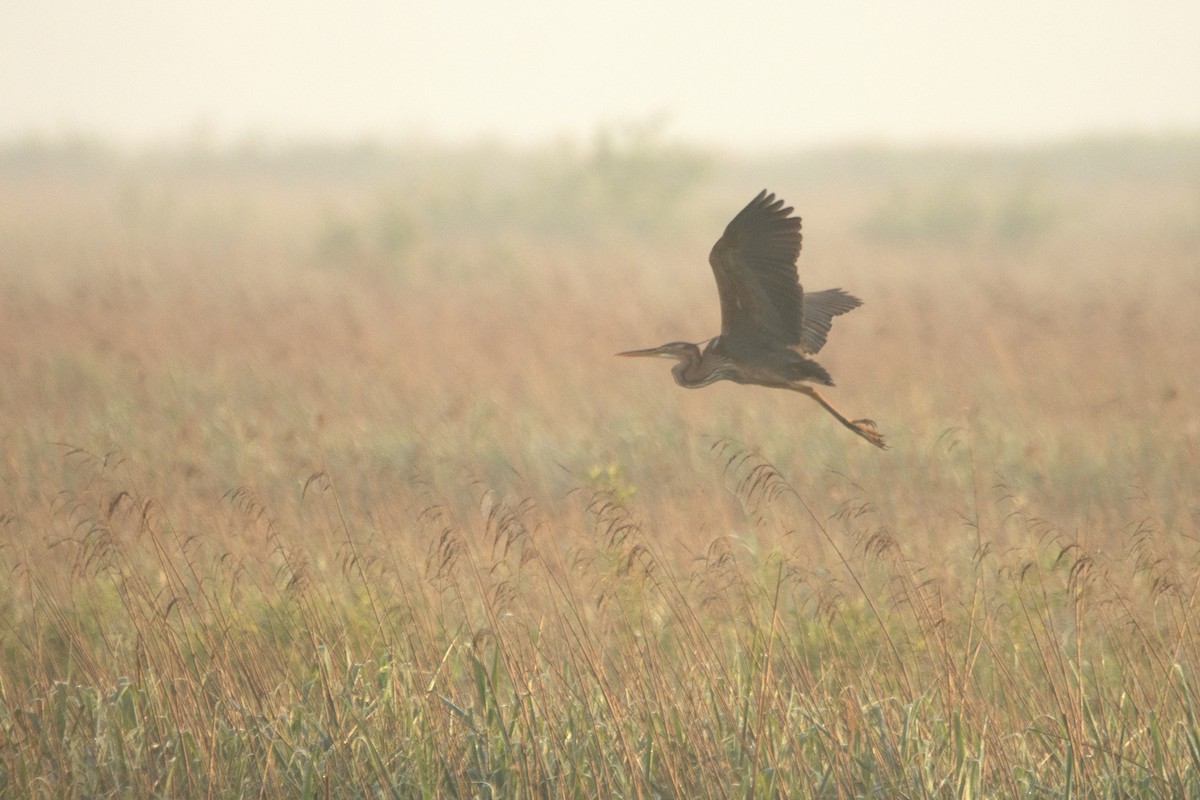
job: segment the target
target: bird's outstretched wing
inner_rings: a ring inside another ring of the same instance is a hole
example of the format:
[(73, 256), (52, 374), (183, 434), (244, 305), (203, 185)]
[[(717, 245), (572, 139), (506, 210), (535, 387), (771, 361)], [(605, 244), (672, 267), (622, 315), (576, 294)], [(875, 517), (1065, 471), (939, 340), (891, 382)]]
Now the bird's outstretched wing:
[(816, 354), (824, 345), (832, 323), (832, 317), (843, 314), (860, 306), (862, 301), (839, 288), (806, 293), (802, 297), (801, 331), (801, 344), (803, 351), (809, 354)]
[(798, 281), (796, 263), (801, 247), (801, 219), (790, 215), (793, 210), (765, 189), (734, 217), (710, 253), (710, 263), (714, 272), (721, 303), (722, 337), (763, 341), (790, 346), (802, 343), (803, 291)]

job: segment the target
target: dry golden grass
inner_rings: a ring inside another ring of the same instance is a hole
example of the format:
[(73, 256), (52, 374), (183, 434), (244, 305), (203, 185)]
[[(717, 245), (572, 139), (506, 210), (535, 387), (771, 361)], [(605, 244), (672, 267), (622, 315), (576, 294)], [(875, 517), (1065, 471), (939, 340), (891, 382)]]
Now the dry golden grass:
[[(211, 796), (1184, 796), (1200, 794), (1196, 607), (1200, 565), (1200, 148), (1194, 141), (1085, 143), (1025, 152), (827, 153), (759, 161), (718, 159), (635, 138), (580, 152), (334, 151), (122, 156), (85, 149), (8, 149), (0, 173), (0, 796), (198, 795)], [(720, 324), (706, 252), (730, 215), (767, 184), (805, 217), (801, 278), (813, 289), (842, 285), (866, 304), (838, 322), (821, 360), (840, 385), (829, 396), (848, 415), (875, 418), (893, 446), (881, 454), (796, 395), (722, 383), (694, 393), (675, 388), (664, 364), (617, 361), (615, 351), (716, 334)]]

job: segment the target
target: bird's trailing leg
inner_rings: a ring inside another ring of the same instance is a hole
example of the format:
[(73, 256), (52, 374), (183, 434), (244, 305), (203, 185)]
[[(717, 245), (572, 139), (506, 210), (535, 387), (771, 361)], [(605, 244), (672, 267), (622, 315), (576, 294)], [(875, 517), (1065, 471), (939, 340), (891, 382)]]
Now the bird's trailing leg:
[(796, 383), (787, 387), (810, 397), (817, 402), (843, 425), (876, 446), (882, 449), (888, 449), (885, 439), (877, 430), (874, 422), (868, 419), (852, 420), (848, 419), (834, 408), (810, 385)]

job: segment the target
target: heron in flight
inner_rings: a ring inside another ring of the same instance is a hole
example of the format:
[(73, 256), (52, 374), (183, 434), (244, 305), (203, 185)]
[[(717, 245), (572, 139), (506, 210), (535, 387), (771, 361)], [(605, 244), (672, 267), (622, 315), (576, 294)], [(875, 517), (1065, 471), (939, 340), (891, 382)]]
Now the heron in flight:
[(888, 446), (871, 419), (850, 420), (830, 405), (810, 384), (834, 385), (826, 369), (810, 358), (824, 346), (833, 318), (860, 306), (862, 301), (838, 288), (805, 294), (799, 283), (796, 264), (801, 248), (801, 219), (775, 195), (764, 190), (733, 218), (710, 253), (709, 260), (715, 276), (720, 300), (722, 321), (721, 334), (709, 340), (703, 349), (690, 342), (672, 342), (653, 348), (618, 353), (625, 357), (658, 357), (678, 360), (671, 370), (678, 385), (694, 389), (721, 380), (794, 390), (813, 399), (845, 426), (880, 449)]

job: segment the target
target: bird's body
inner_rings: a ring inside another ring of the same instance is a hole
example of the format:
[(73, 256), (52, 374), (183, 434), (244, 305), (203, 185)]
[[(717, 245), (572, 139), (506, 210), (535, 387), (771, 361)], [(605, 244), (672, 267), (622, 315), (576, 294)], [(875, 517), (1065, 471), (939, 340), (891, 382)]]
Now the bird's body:
[(805, 294), (799, 282), (796, 267), (801, 245), (800, 218), (791, 216), (792, 209), (764, 190), (731, 221), (713, 249), (709, 258), (716, 280), (721, 303), (722, 331), (702, 348), (689, 342), (674, 342), (655, 348), (625, 352), (618, 355), (673, 358), (679, 362), (671, 370), (677, 384), (689, 388), (698, 388), (720, 380), (794, 390), (812, 397), (844, 425), (880, 448), (887, 446), (871, 420), (849, 420), (838, 412), (809, 384), (834, 385), (827, 371), (811, 357), (824, 346), (833, 318), (861, 305), (861, 301), (838, 288)]

